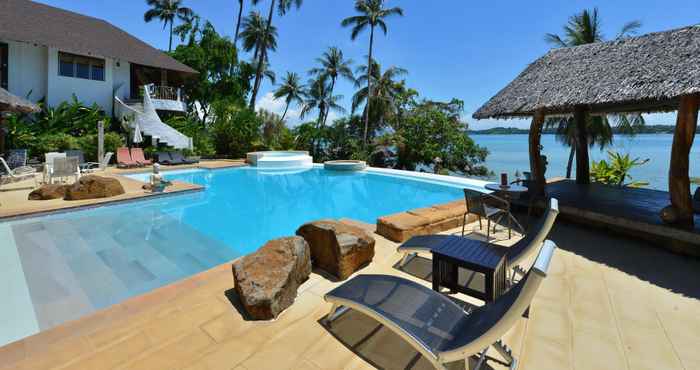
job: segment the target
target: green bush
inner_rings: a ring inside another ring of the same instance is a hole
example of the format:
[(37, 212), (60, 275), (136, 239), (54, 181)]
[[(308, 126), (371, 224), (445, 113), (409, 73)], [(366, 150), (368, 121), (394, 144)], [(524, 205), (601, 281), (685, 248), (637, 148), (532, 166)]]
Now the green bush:
[(34, 145), (30, 148), (32, 155), (41, 157), (44, 153), (51, 152), (59, 152), (72, 149), (79, 149), (78, 139), (70, 135), (63, 133), (57, 133), (55, 134), (42, 134), (37, 137)]
[[(98, 161), (97, 157), (98, 143), (98, 137), (95, 133), (77, 138), (77, 147), (83, 151), (85, 156), (85, 161)], [(125, 146), (123, 136), (115, 132), (106, 132), (104, 139), (104, 147), (105, 153), (110, 152), (116, 153), (117, 148)]]
[(213, 142), (217, 154), (229, 157), (238, 158), (244, 157), (246, 153), (251, 151), (255, 148), (261, 146), (261, 127), (262, 123), (255, 113), (248, 109), (235, 106), (234, 105), (217, 105), (214, 115), (216, 118), (212, 125), (211, 129)]

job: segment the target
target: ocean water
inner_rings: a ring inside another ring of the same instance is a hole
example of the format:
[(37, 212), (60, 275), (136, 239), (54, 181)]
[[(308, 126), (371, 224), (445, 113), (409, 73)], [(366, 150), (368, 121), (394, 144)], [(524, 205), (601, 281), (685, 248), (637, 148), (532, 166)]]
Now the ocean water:
[[(631, 157), (638, 157), (642, 159), (649, 159), (648, 163), (632, 170), (630, 174), (633, 180), (648, 182), (651, 189), (668, 190), (668, 176), (673, 135), (669, 134), (641, 134), (634, 136), (617, 135), (614, 139), (613, 145), (601, 151), (598, 147), (591, 148), (589, 152), (592, 160), (607, 159), (607, 150), (612, 150), (622, 153), (629, 153)], [(476, 143), (489, 149), (490, 153), (486, 162), (487, 167), (497, 175), (504, 172), (513, 178), (515, 171), (529, 171), (528, 135), (470, 135)], [(546, 175), (548, 177), (565, 176), (569, 153), (569, 148), (556, 141), (555, 135), (543, 135), (541, 142), (543, 146), (543, 154), (546, 155), (549, 163)], [(696, 138), (696, 143), (691, 151), (690, 160), (690, 176), (700, 177), (700, 138)], [(571, 175), (575, 177), (575, 160)]]

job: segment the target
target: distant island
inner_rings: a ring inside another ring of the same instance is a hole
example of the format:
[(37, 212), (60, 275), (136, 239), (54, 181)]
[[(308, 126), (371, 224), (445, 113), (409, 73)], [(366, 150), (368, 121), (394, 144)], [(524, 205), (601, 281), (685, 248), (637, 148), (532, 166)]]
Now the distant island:
[[(509, 127), (497, 127), (483, 130), (469, 130), (468, 134), (481, 135), (525, 135), (529, 133), (529, 129), (524, 129)], [(637, 134), (673, 134), (675, 126), (671, 125), (645, 125), (637, 130)], [(545, 129), (542, 134), (554, 134), (557, 132), (553, 129)], [(617, 128), (613, 127), (613, 131), (616, 135), (620, 133)]]

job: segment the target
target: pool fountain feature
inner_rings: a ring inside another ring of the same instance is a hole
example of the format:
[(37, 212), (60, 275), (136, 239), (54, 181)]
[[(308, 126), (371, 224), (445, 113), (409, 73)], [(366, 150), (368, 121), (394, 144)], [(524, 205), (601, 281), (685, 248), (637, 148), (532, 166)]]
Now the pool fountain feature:
[(261, 152), (252, 152), (247, 154), (247, 161), (251, 166), (266, 169), (285, 169), (296, 168), (313, 167), (313, 159), (307, 151), (263, 151)]

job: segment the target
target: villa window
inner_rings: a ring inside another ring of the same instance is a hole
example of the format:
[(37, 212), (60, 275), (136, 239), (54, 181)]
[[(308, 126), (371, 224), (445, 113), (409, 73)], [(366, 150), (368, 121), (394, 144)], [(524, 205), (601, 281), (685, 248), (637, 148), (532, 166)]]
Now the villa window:
[(67, 53), (59, 52), (59, 75), (61, 76), (95, 80), (98, 81), (104, 81), (105, 77), (105, 61), (101, 59), (81, 56)]

